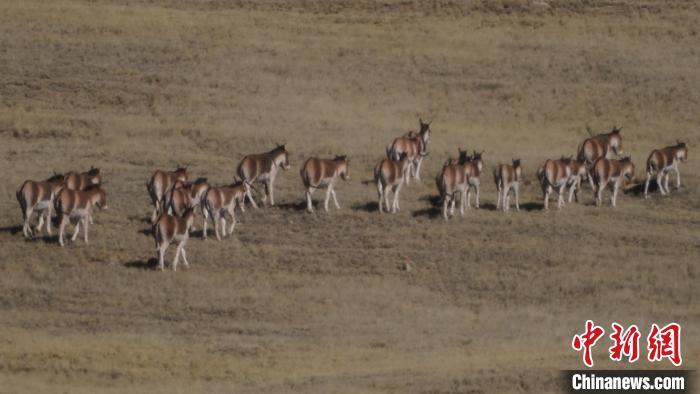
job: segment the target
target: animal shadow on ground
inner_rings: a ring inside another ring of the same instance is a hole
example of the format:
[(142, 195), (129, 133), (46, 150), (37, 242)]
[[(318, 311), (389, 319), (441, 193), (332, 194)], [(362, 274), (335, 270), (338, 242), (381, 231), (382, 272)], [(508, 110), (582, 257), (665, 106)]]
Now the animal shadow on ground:
[(152, 228), (147, 228), (139, 230), (138, 229), (138, 233), (148, 236), (152, 236), (153, 235), (153, 231)]
[(12, 226), (0, 227), (0, 233), (9, 233), (12, 235), (14, 235), (21, 232), (23, 226), (19, 225), (15, 225), (17, 226)]
[(430, 207), (413, 211), (412, 216), (417, 217), (426, 216), (430, 218), (434, 218), (439, 217), (442, 213), (442, 198), (437, 195), (425, 195), (421, 197), (420, 196), (419, 201), (426, 201), (430, 203)]
[[(624, 194), (629, 195), (627, 194), (632, 194), (635, 196), (644, 196), (644, 191), (645, 183), (639, 183), (630, 186), (624, 189)], [(650, 182), (648, 192), (650, 193), (654, 192), (654, 193), (659, 191), (658, 185), (655, 180)], [(673, 191), (676, 187), (668, 187)]]
[(155, 270), (158, 266), (158, 258), (151, 258), (146, 261), (141, 260), (137, 260), (131, 261), (124, 263), (124, 266), (128, 268), (135, 268), (147, 270)]
[(370, 201), (372, 202), (362, 203), (358, 203), (351, 205), (351, 209), (358, 211), (373, 212), (378, 211), (378, 203), (374, 201)]
[[(59, 244), (59, 235), (55, 234), (53, 235), (48, 235), (36, 237), (26, 240), (30, 241), (38, 239), (47, 244)], [(70, 245), (69, 244), (82, 241), (82, 238), (80, 237), (81, 233), (76, 241), (74, 242), (71, 240), (72, 232), (65, 234), (64, 240), (66, 245)]]
[[(293, 202), (277, 204), (276, 206), (280, 209), (285, 210), (289, 210), (302, 211), (306, 209), (306, 201), (296, 201), (298, 202)], [(314, 207), (316, 207), (317, 203), (317, 201), (313, 201)]]

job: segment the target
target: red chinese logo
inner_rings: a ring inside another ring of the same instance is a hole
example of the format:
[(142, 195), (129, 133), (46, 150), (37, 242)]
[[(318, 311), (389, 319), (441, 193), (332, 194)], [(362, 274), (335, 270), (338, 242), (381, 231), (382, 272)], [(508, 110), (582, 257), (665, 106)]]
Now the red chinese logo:
[(586, 330), (583, 334), (575, 335), (572, 342), (572, 346), (574, 350), (579, 351), (583, 350), (583, 361), (586, 366), (592, 367), (593, 363), (591, 349), (604, 334), (605, 330), (601, 327), (595, 325), (590, 319), (586, 323)]
[(657, 324), (652, 324), (650, 333), (647, 338), (648, 360), (651, 362), (660, 361), (667, 357), (675, 366), (680, 366), (682, 362), (680, 349), (681, 329), (680, 325), (675, 323), (671, 323), (660, 329)]
[[(671, 323), (661, 328), (656, 324), (652, 324), (650, 332), (647, 338), (648, 361), (657, 362), (667, 358), (675, 366), (682, 365), (681, 348), (681, 326), (676, 323)], [(612, 323), (612, 332), (609, 336), (613, 343), (608, 349), (610, 359), (618, 362), (625, 358), (632, 364), (640, 358), (639, 342), (641, 334), (636, 325), (631, 325), (625, 330), (623, 326), (617, 323)], [(593, 367), (592, 349), (605, 334), (605, 330), (600, 326), (595, 325), (593, 321), (587, 319), (584, 333), (574, 335), (572, 342), (572, 348), (577, 351), (583, 351), (583, 363), (588, 367)]]
[(633, 363), (639, 359), (639, 343), (640, 333), (638, 327), (635, 325), (630, 326), (625, 332), (622, 326), (617, 323), (613, 323), (612, 327), (614, 331), (610, 336), (614, 343), (609, 349), (610, 357), (612, 361), (621, 361), (623, 356), (628, 357), (629, 362)]

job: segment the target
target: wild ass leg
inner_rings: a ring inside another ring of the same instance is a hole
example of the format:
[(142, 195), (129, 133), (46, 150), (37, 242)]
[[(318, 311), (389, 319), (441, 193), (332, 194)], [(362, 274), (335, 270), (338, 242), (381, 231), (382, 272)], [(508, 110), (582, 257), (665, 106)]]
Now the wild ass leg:
[(85, 244), (88, 244), (88, 224), (90, 221), (90, 216), (89, 214), (87, 215), (81, 220), (83, 220), (84, 232), (84, 240)]
[(68, 216), (67, 215), (63, 215), (59, 227), (59, 242), (60, 246), (64, 246), (64, 238), (65, 228), (69, 220)]
[(46, 227), (48, 235), (52, 235), (51, 223), (52, 219), (53, 209), (53, 201), (51, 201), (47, 210), (46, 217)]
[(269, 179), (269, 186), (268, 188), (270, 200), (270, 206), (274, 206), (274, 179), (275, 178), (271, 177)]
[(681, 181), (680, 174), (677, 163), (676, 165), (674, 168), (674, 169), (676, 173), (677, 182), (676, 183), (676, 189), (680, 189), (681, 185)]
[(43, 211), (38, 211), (38, 216), (39, 220), (37, 225), (35, 228), (36, 233), (40, 233), (41, 231), (42, 226), (44, 225), (45, 215), (46, 211), (45, 210)]
[(664, 186), (666, 190), (667, 194), (671, 195), (670, 194), (670, 190), (668, 185), (670, 176), (670, 170), (666, 172)]
[(446, 194), (443, 198), (443, 216), (445, 220), (448, 220), (447, 209), (448, 211), (449, 200), (447, 195)]
[(204, 209), (203, 207), (202, 211), (203, 217), (204, 218), (203, 229), (202, 238), (205, 239), (207, 238), (207, 231), (209, 216), (208, 209)]
[(172, 264), (172, 267), (173, 271), (176, 271), (183, 245), (183, 243), (184, 242), (180, 241), (177, 246), (174, 260)]
[(164, 270), (165, 257), (165, 253), (168, 246), (169, 245), (165, 242), (161, 240), (161, 242), (157, 246), (159, 258), (159, 268), (160, 270)]
[(666, 191), (664, 190), (663, 183), (663, 171), (660, 170), (657, 174), (656, 181), (657, 184), (660, 191), (662, 195), (666, 195)]
[(336, 209), (340, 209), (340, 205), (339, 205), (337, 200), (336, 193), (332, 185), (331, 186), (331, 194), (333, 198), (334, 203), (336, 207)]
[(326, 192), (326, 195), (324, 203), (324, 209), (327, 213), (328, 212), (328, 208), (329, 202), (331, 195), (332, 189), (330, 185), (329, 185)]
[(29, 207), (25, 209), (24, 214), (24, 218), (23, 233), (26, 239), (30, 237), (29, 233), (30, 229), (30, 221), (33, 210)]
[(502, 189), (499, 184), (497, 188), (497, 203), (496, 208), (497, 210), (501, 208), (501, 199)]
[(235, 211), (235, 207), (233, 204), (230, 209), (227, 210), (228, 213), (231, 218), (231, 224), (229, 232), (229, 234), (232, 234), (236, 224)]
[(394, 192), (393, 209), (393, 213), (395, 213), (399, 211), (399, 196), (400, 190), (402, 186), (402, 183), (400, 183), (394, 187)]
[(618, 191), (620, 186), (621, 180), (621, 178), (614, 183), (611, 198), (611, 204), (614, 208), (616, 205), (616, 200)]
[(312, 212), (313, 210), (313, 205), (311, 195), (313, 191), (313, 188), (309, 187), (306, 191), (305, 193), (307, 201), (307, 210), (308, 212)]
[(415, 170), (415, 174), (414, 175), (416, 180), (420, 180), (420, 168), (423, 160), (423, 156), (419, 156)]
[(186, 257), (186, 252), (185, 247), (186, 241), (183, 241), (182, 244), (181, 254), (183, 259), (183, 262), (186, 268), (189, 269), (190, 267)]
[(651, 172), (647, 172), (646, 180), (645, 182), (644, 197), (647, 198), (648, 198), (648, 188), (650, 183), (651, 177)]
[(380, 215), (382, 212), (382, 206), (383, 200), (382, 202), (383, 196), (383, 188), (380, 181), (377, 181), (378, 202), (378, 208)]
[[(252, 196), (251, 189), (250, 187), (246, 187), (245, 189), (245, 193), (251, 203), (252, 206), (256, 209), (258, 209), (258, 206), (254, 200)], [(265, 201), (265, 197), (263, 195), (263, 202)]]
[(79, 233), (80, 225), (82, 218), (79, 218), (76, 223), (73, 236), (71, 237), (71, 241), (74, 242), (77, 240), (77, 237)]
[(212, 215), (212, 220), (214, 225), (215, 235), (216, 237), (220, 242), (221, 238), (219, 227), (220, 225), (220, 219), (221, 213), (220, 211), (218, 212), (214, 212)]
[(563, 195), (565, 190), (566, 184), (566, 182), (559, 187), (558, 194), (558, 209), (561, 209), (564, 204), (564, 199)]

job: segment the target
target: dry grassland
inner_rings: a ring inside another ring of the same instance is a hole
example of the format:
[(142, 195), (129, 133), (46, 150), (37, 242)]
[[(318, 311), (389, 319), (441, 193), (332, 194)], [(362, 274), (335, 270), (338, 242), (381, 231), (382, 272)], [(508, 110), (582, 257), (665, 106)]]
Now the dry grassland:
[[(580, 356), (570, 349), (571, 338), (589, 318), (608, 328), (611, 321), (639, 325), (645, 335), (651, 323), (679, 322), (683, 327), (684, 368), (699, 368), (700, 161), (695, 158), (700, 144), (700, 55), (697, 2), (675, 1), (486, 2), (322, 1), (31, 1), (0, 1), (0, 392), (184, 392), (410, 392), (443, 393), (560, 392), (559, 370), (581, 367)], [(244, 213), (233, 237), (221, 241), (192, 239), (188, 247), (191, 271), (160, 273), (147, 268), (155, 254), (149, 227), (150, 208), (145, 183), (153, 170), (189, 162), (191, 173), (219, 184), (231, 181), (235, 165), (245, 154), (271, 149), (276, 142), (287, 142), (293, 169), (280, 175), (276, 185), (278, 206)], [(624, 126), (625, 151), (632, 154), (640, 178), (648, 151), (684, 139), (690, 146), (689, 162), (681, 167), (684, 185), (669, 198), (623, 195), (617, 208), (595, 209), (587, 186), (581, 204), (543, 213), (534, 171), (545, 158), (574, 153), (579, 142), (591, 132), (604, 132), (614, 124)], [(24, 179), (44, 179), (54, 171), (82, 170), (99, 165), (105, 176), (110, 210), (96, 214), (89, 247), (79, 242), (60, 249), (52, 238), (25, 241), (19, 231), (20, 216), (14, 193)], [(495, 188), (489, 176), (483, 180), (483, 207), (446, 223), (436, 215), (434, 174), (458, 146), (485, 150), (486, 167), (521, 156), (525, 170), (522, 212), (494, 212)], [(399, 215), (380, 217), (375, 210), (376, 190), (366, 182), (390, 139), (416, 126), (418, 116), (433, 119), (433, 132), (421, 182), (404, 188)], [(341, 211), (303, 213), (303, 192), (297, 168), (308, 155), (328, 156), (349, 154), (352, 180), (337, 187)], [(596, 366), (617, 368), (606, 360), (606, 342), (595, 349)], [(639, 361), (634, 368), (671, 367)], [(408, 260), (411, 272), (399, 269)]]

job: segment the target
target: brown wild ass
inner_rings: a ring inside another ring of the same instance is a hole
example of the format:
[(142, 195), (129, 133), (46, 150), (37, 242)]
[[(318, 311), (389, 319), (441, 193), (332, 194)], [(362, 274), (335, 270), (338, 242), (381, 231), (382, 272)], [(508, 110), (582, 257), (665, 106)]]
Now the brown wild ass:
[(203, 199), (209, 187), (207, 182), (207, 178), (199, 178), (193, 182), (183, 183), (178, 180), (174, 185), (169, 196), (166, 201), (166, 211), (177, 216), (182, 216), (188, 208), (196, 209), (198, 206), (202, 211), (201, 204)]
[(329, 200), (331, 195), (337, 209), (340, 209), (335, 192), (335, 185), (339, 177), (346, 181), (349, 179), (349, 159), (344, 156), (337, 156), (331, 160), (327, 159), (311, 158), (307, 159), (300, 170), (302, 181), (306, 190), (305, 195), (307, 202), (307, 210), (312, 213), (313, 207), (311, 196), (316, 189), (323, 188), (327, 189), (324, 207), (325, 211), (328, 211)]
[[(236, 171), (239, 178), (244, 182), (251, 184), (258, 182), (263, 183), (265, 187), (265, 193), (262, 198), (264, 204), (269, 195), (270, 201), (270, 205), (274, 207), (274, 183), (279, 167), (286, 171), (290, 168), (287, 151), (285, 145), (277, 145), (277, 147), (266, 153), (250, 155), (245, 156), (239, 164)], [(250, 189), (247, 189), (247, 195), (253, 206), (257, 209), (258, 207), (251, 195)]]
[(155, 223), (157, 216), (163, 212), (166, 206), (165, 201), (170, 194), (177, 180), (183, 183), (187, 182), (187, 168), (183, 167), (177, 166), (175, 171), (169, 172), (158, 170), (155, 171), (151, 179), (147, 184), (147, 190), (154, 206), (154, 210), (152, 215), (151, 222)]
[(189, 269), (189, 264), (187, 260), (185, 248), (186, 243), (189, 238), (190, 230), (194, 220), (194, 209), (188, 208), (182, 217), (170, 215), (164, 212), (159, 216), (153, 227), (153, 233), (159, 261), (159, 269), (163, 271), (164, 267), (165, 253), (169, 245), (173, 242), (178, 242), (174, 260), (172, 264), (173, 271), (176, 271), (180, 256), (182, 256), (185, 267)]
[[(380, 213), (382, 213), (382, 198), (384, 198), (387, 212), (396, 213), (399, 209), (399, 204), (398, 199), (400, 190), (403, 183), (408, 178), (411, 164), (410, 160), (405, 153), (401, 153), (399, 161), (389, 158), (384, 159), (375, 166), (374, 173), (374, 177), (377, 188), (379, 203), (378, 208)], [(391, 209), (389, 207), (389, 192), (388, 188), (392, 189), (394, 193), (393, 203)]]
[(82, 173), (70, 172), (65, 175), (65, 188), (72, 190), (84, 190), (89, 187), (95, 185), (100, 185), (102, 182), (100, 172), (100, 170), (91, 166), (90, 170)]
[(519, 188), (522, 177), (522, 169), (520, 159), (513, 159), (511, 164), (500, 164), (494, 171), (494, 180), (496, 184), (498, 192), (497, 209), (501, 208), (501, 203), (504, 211), (508, 211), (510, 208), (510, 190), (512, 189), (515, 196), (515, 202), (516, 210), (519, 211)]
[[(592, 137), (585, 139), (578, 149), (577, 160), (586, 162), (589, 169), (593, 166), (594, 162), (600, 157), (609, 159), (613, 158), (613, 154), (618, 156), (623, 155), (621, 129), (614, 126), (612, 130), (608, 133), (602, 133)], [(595, 189), (592, 178), (589, 178), (592, 189)]]
[[(409, 132), (400, 137), (396, 138), (387, 148), (387, 157), (399, 161), (401, 154), (406, 154), (410, 161), (411, 165), (411, 175), (420, 181), (420, 167), (424, 157), (428, 155), (427, 149), (427, 145), (430, 135), (430, 122), (425, 123), (419, 118), (420, 129), (418, 133), (413, 132)], [(405, 180), (407, 186), (410, 182), (410, 177)]]
[(613, 159), (608, 159), (601, 157), (595, 162), (590, 174), (593, 181), (596, 186), (595, 193), (596, 203), (597, 207), (602, 205), (602, 194), (608, 183), (613, 183), (613, 189), (611, 197), (612, 206), (615, 207), (617, 195), (619, 188), (631, 181), (634, 177), (635, 166), (631, 161), (630, 157), (626, 157), (619, 160)]
[[(647, 175), (645, 185), (644, 196), (648, 199), (648, 189), (652, 174), (656, 173), (656, 182), (662, 195), (670, 194), (668, 183), (671, 171), (675, 171), (677, 176), (677, 182), (676, 189), (680, 188), (681, 184), (678, 166), (679, 162), (683, 162), (687, 161), (687, 147), (685, 143), (677, 141), (676, 145), (652, 151), (648, 158), (646, 168)], [(665, 177), (665, 186), (663, 183)]]
[(229, 186), (213, 187), (209, 188), (203, 200), (202, 205), (204, 216), (203, 238), (207, 239), (207, 232), (208, 218), (211, 217), (214, 227), (216, 238), (221, 241), (219, 226), (221, 226), (224, 238), (227, 234), (225, 217), (227, 213), (231, 220), (231, 226), (228, 233), (232, 234), (236, 223), (235, 210), (236, 205), (240, 206), (241, 211), (245, 212), (244, 203), (245, 197), (249, 190), (250, 186), (248, 183), (240, 181)]
[(581, 160), (572, 160), (570, 166), (571, 164), (571, 176), (566, 184), (569, 188), (569, 193), (568, 202), (572, 204), (572, 199), (575, 198), (575, 201), (578, 202), (578, 192), (581, 188), (581, 182), (586, 180), (589, 178), (588, 169), (585, 161)]
[[(20, 206), (23, 218), (23, 233), (26, 239), (30, 237), (30, 232), (33, 234), (40, 231), (45, 220), (46, 222), (46, 229), (49, 235), (51, 235), (51, 217), (55, 198), (64, 186), (64, 175), (60, 174), (56, 174), (45, 181), (36, 181), (28, 180), (23, 183), (16, 193), (16, 197)], [(32, 230), (30, 224), (31, 216), (36, 211), (39, 217), (39, 222), (36, 228)]]
[(563, 194), (572, 176), (572, 157), (562, 157), (560, 159), (554, 160), (548, 159), (538, 170), (537, 174), (542, 189), (544, 202), (543, 203), (545, 210), (548, 210), (549, 200), (550, 194), (556, 191), (558, 197), (557, 208), (561, 209), (564, 203), (564, 199)]
[(455, 202), (457, 193), (460, 193), (460, 212), (463, 217), (466, 197), (466, 190), (468, 186), (468, 177), (466, 168), (467, 164), (445, 164), (440, 174), (436, 180), (436, 184), (443, 203), (443, 218), (448, 221), (447, 209), (451, 203), (450, 216), (454, 215)]
[(64, 238), (65, 228), (69, 222), (76, 220), (74, 235), (71, 237), (72, 242), (76, 240), (79, 232), (81, 221), (84, 227), (84, 242), (88, 244), (88, 227), (89, 219), (95, 206), (101, 209), (107, 209), (106, 194), (104, 190), (98, 184), (85, 189), (84, 191), (76, 190), (62, 189), (58, 195), (55, 202), (55, 206), (59, 219), (60, 224), (59, 231), (59, 244), (63, 247), (65, 243)]

